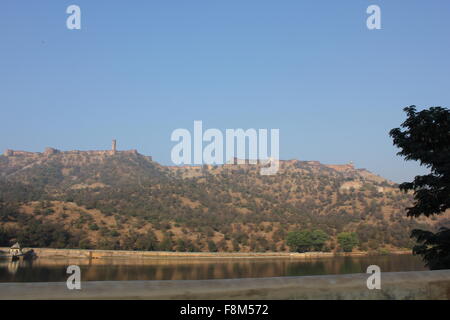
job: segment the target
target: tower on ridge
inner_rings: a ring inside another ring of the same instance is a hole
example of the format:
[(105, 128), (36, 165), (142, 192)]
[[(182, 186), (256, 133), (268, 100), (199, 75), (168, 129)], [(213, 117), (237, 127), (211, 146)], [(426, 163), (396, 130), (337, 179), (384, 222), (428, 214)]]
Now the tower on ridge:
[(111, 149), (113, 154), (116, 153), (116, 141), (114, 138), (112, 141), (112, 149)]

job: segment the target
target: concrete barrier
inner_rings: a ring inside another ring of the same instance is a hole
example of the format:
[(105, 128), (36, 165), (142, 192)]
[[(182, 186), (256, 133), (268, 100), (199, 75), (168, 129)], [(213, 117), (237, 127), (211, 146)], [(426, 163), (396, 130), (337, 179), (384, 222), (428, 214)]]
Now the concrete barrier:
[(227, 300), (264, 299), (337, 299), (341, 300), (382, 299), (423, 300), (450, 299), (450, 270), (439, 270), (441, 271), (398, 272), (382, 273), (381, 280), (381, 289), (369, 290), (366, 285), (369, 274), (358, 274), (315, 276), (217, 280), (124, 281), (82, 282), (82, 290), (68, 290), (65, 283), (0, 283), (0, 299), (168, 299), (172, 300), (183, 299), (191, 300), (200, 299), (223, 299)]

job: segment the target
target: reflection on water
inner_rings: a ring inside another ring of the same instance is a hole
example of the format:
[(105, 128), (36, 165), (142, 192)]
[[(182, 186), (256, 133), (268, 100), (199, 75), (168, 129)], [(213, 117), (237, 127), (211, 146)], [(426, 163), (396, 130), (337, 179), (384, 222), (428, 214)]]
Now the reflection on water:
[(57, 259), (39, 258), (33, 261), (18, 261), (0, 260), (0, 282), (32, 282), (67, 281), (66, 267), (70, 265), (80, 265), (82, 272), (82, 280), (87, 281), (122, 280), (188, 280), (263, 277), (296, 276), (332, 274), (364, 273), (369, 265), (375, 264), (379, 266), (383, 272), (400, 271), (413, 271), (426, 270), (420, 257), (409, 255), (395, 255), (391, 256), (341, 257), (303, 260), (287, 258), (230, 259), (184, 258), (151, 259), (141, 260), (102, 259), (98, 260), (80, 259)]

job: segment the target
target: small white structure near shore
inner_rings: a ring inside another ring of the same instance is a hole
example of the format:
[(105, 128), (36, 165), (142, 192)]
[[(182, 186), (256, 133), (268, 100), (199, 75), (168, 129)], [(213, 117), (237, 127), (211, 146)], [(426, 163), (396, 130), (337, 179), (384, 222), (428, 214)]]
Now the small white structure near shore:
[(19, 243), (17, 241), (10, 249), (9, 251), (10, 255), (15, 256), (19, 256), (23, 254), (22, 250)]

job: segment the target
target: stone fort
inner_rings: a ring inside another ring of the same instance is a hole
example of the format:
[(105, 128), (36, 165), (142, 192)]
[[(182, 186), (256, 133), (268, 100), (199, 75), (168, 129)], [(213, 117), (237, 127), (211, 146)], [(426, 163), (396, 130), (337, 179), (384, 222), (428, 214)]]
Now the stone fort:
[(74, 154), (97, 155), (114, 155), (119, 153), (122, 154), (138, 154), (138, 151), (135, 149), (119, 151), (117, 149), (117, 141), (112, 139), (112, 145), (110, 150), (94, 150), (82, 151), (78, 150), (66, 151), (61, 151), (57, 149), (49, 147), (45, 148), (44, 152), (31, 152), (18, 150), (6, 149), (3, 154), (3, 155), (7, 157), (18, 156), (25, 156), (29, 157), (38, 156), (49, 156), (62, 153), (65, 154)]

